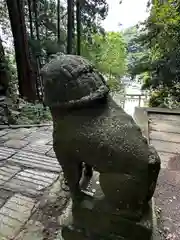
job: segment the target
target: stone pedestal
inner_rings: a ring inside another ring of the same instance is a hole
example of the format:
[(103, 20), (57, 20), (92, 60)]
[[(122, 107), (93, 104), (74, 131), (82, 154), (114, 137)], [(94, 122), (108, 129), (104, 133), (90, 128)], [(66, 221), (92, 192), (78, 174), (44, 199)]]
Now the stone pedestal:
[(69, 214), (62, 229), (62, 236), (64, 240), (101, 240), (107, 239), (108, 240), (114, 240), (118, 239), (127, 240), (151, 240), (152, 238), (153, 226), (152, 205), (153, 204), (149, 203), (146, 210), (144, 210), (143, 215), (139, 220), (132, 217), (125, 213), (123, 213), (117, 209), (115, 209), (107, 204), (106, 199), (102, 190), (100, 186), (98, 178), (99, 178), (98, 174), (94, 174), (91, 189), (94, 194), (94, 198), (88, 198), (81, 202), (74, 205)]

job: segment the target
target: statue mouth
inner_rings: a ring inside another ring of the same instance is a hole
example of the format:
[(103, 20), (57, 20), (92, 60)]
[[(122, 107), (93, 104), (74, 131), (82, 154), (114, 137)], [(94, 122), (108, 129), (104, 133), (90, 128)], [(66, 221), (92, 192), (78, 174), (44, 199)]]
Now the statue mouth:
[(52, 108), (56, 108), (56, 107), (60, 109), (77, 109), (81, 108), (90, 107), (94, 105), (95, 103), (102, 102), (107, 99), (109, 93), (109, 89), (106, 85), (104, 86), (100, 86), (99, 89), (94, 92), (91, 93), (87, 96), (82, 97), (82, 98), (68, 101), (64, 102), (60, 102), (56, 101), (57, 102), (52, 102), (51, 105), (47, 104)]

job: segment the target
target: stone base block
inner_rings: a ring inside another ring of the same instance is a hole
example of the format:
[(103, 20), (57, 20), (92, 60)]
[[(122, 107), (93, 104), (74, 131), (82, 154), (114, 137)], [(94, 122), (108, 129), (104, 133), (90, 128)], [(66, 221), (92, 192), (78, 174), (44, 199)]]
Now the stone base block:
[(116, 239), (133, 240), (141, 240), (139, 239), (148, 240), (152, 240), (152, 232), (153, 228), (152, 221), (152, 210), (150, 206), (149, 209), (140, 222), (131, 221), (131, 220), (123, 218), (119, 216), (111, 214), (98, 212), (92, 212), (88, 209), (81, 209), (74, 211), (73, 216), (73, 224), (68, 226), (64, 227), (62, 233), (64, 240), (76, 239), (81, 240), (91, 239), (94, 240), (99, 239), (97, 240), (103, 239), (112, 240)]
[[(125, 214), (122, 214), (122, 211), (111, 211), (110, 207), (105, 208), (105, 205), (98, 208), (96, 206), (96, 201), (103, 202), (102, 205), (106, 198), (103, 198), (103, 195), (100, 189), (98, 180), (97, 176), (93, 178), (92, 187), (94, 193), (95, 193), (93, 198), (84, 200), (81, 204), (77, 204), (71, 211), (71, 219), (69, 213), (67, 217), (66, 226), (62, 226), (62, 236), (64, 240), (100, 240), (136, 240), (158, 240), (158, 238), (154, 238), (153, 232), (155, 227), (154, 225), (155, 223), (154, 206), (152, 200), (147, 206), (147, 208), (140, 220), (134, 219)], [(99, 207), (101, 204), (98, 204)]]

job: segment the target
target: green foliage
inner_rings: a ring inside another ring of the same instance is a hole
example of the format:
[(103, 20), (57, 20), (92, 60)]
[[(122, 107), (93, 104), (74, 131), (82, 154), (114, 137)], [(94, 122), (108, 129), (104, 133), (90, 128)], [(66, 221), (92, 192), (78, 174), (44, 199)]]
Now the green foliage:
[(107, 81), (108, 84), (110, 88), (112, 94), (113, 93), (118, 93), (116, 92), (120, 93), (124, 93), (125, 89), (124, 90), (124, 86), (121, 81), (122, 80), (115, 78), (117, 77), (109, 77)]
[(52, 120), (49, 108), (43, 106), (43, 104), (38, 102), (34, 103), (34, 104), (23, 101), (25, 100), (19, 99), (18, 98), (19, 102), (16, 106), (16, 112), (14, 111), (12, 111), (11, 117), (16, 124), (38, 124), (42, 123), (49, 122)]
[(92, 36), (95, 34), (104, 34), (104, 30), (101, 25), (100, 22), (100, 21), (105, 19), (107, 15), (108, 11), (108, 5), (106, 0), (94, 0), (88, 1), (90, 0), (85, 0), (83, 4), (82, 3), (81, 12), (82, 28), (82, 32), (85, 39), (87, 40), (90, 44), (92, 40)]
[[(60, 41), (57, 41), (57, 0), (38, 0), (36, 3), (37, 17), (33, 5), (33, 1), (24, 1), (25, 6), (24, 8), (25, 20), (29, 41), (28, 41), (32, 63), (32, 67), (35, 73), (37, 72), (37, 77), (40, 67), (49, 60), (49, 56), (58, 52), (65, 52), (67, 43), (67, 9), (66, 2), (61, 1), (60, 6)], [(37, 102), (38, 103), (33, 104), (25, 102), (18, 97), (18, 83), (16, 65), (14, 58), (14, 53), (13, 53), (7, 55), (7, 64), (9, 68), (10, 77), (9, 88), (9, 97), (10, 121), (12, 123), (26, 124), (27, 123), (38, 123), (44, 121), (51, 120), (50, 114), (48, 110), (44, 108), (42, 104)], [(101, 26), (100, 21), (106, 17), (108, 8), (106, 0), (90, 0), (92, 1), (85, 0), (81, 6), (82, 34), (86, 43), (91, 44), (92, 42), (92, 34), (103, 34), (104, 30)], [(6, 4), (5, 0), (0, 1), (0, 27), (4, 34), (3, 36), (7, 37), (9, 41), (12, 40), (12, 33)], [(39, 79), (37, 79), (36, 87), (41, 85)], [(74, 34), (76, 38), (76, 28)]]
[(159, 101), (167, 107), (171, 107), (178, 106), (178, 104), (172, 104), (171, 102), (179, 102), (180, 100), (177, 96), (179, 92), (178, 87), (177, 87), (180, 82), (180, 41), (179, 43), (180, 35), (180, 17), (179, 13), (180, 9), (180, 2), (177, 0), (173, 0), (165, 1), (155, 0), (152, 5), (149, 18), (145, 21), (144, 26), (138, 39), (138, 42), (146, 49), (147, 53), (140, 59), (136, 63), (132, 70), (134, 75), (141, 74), (145, 74), (143, 80), (143, 88), (150, 89), (155, 91), (155, 95), (153, 95), (149, 105), (155, 105), (159, 104)]
[(122, 35), (119, 33), (114, 32), (110, 32), (105, 35), (106, 36), (98, 35), (97, 34), (93, 36), (93, 44), (89, 45), (89, 44), (85, 42), (82, 48), (82, 55), (86, 57), (94, 63), (95, 65), (102, 73), (114, 76), (118, 76), (119, 77), (123, 76), (126, 70), (126, 51), (125, 44), (123, 40)]
[(13, 102), (15, 102), (17, 100), (18, 84), (17, 70), (16, 69), (15, 60), (14, 56), (10, 53), (6, 53), (6, 59), (8, 67), (9, 78), (8, 89), (8, 93), (10, 97), (11, 97)]
[(101, 37), (101, 41), (98, 43), (101, 45), (102, 51), (101, 61), (100, 63), (102, 67), (101, 67), (102, 72), (103, 72), (110, 73), (108, 74), (115, 76), (113, 75), (119, 76), (123, 76), (126, 70), (126, 51), (125, 44), (123, 40), (122, 36), (120, 33), (110, 32), (106, 35), (103, 42)]
[(85, 41), (83, 41), (82, 48), (82, 55), (87, 58), (96, 66), (98, 70), (104, 74), (107, 78), (111, 89), (113, 92), (118, 91), (119, 91), (124, 88), (123, 87), (121, 81), (121, 77), (125, 74), (126, 70), (126, 55), (127, 57), (126, 49), (126, 45), (123, 38), (121, 33), (111, 32), (109, 32), (104, 35), (97, 34), (93, 35), (92, 40), (92, 44), (89, 44)]
[(45, 122), (50, 121), (52, 120), (50, 112), (48, 108), (43, 106), (43, 104), (36, 102), (38, 103), (33, 104), (29, 103), (25, 103), (23, 107), (21, 108), (20, 113), (18, 117), (17, 122), (20, 124), (30, 123), (34, 123), (36, 124)]
[(4, 67), (8, 72), (9, 79), (8, 86), (7, 101), (6, 101), (8, 108), (8, 116), (7, 116), (9, 124), (28, 124), (41, 123), (46, 122), (51, 120), (51, 115), (49, 109), (44, 107), (42, 103), (37, 102), (34, 104), (26, 102), (18, 97), (18, 83), (16, 67), (14, 58), (10, 52), (6, 51)]
[(173, 109), (180, 108), (180, 103), (173, 98), (174, 97), (170, 95), (165, 91), (161, 92), (163, 91), (154, 91), (149, 100), (149, 104), (147, 104), (151, 107), (157, 107)]
[(149, 102), (149, 106), (152, 107), (166, 107), (165, 100), (168, 96), (168, 94), (166, 90), (162, 89), (158, 91), (154, 91), (151, 95)]
[[(40, 56), (44, 58), (44, 59), (48, 59), (47, 56), (54, 54), (58, 52), (66, 52), (67, 38), (67, 14), (65, 2), (61, 1), (60, 6), (60, 42), (57, 42), (57, 2), (54, 0), (39, 0), (38, 9), (37, 8), (38, 14), (38, 19), (34, 19), (34, 15), (33, 18), (34, 21), (38, 21), (39, 27), (40, 40), (36, 39), (29, 39), (30, 45), (32, 48), (34, 56)], [(88, 1), (88, 0), (83, 2), (81, 9), (82, 33), (85, 41), (91, 44), (92, 40), (92, 34), (99, 33), (104, 33), (104, 29), (101, 26), (100, 21), (106, 17), (108, 8), (107, 5), (106, 0), (96, 0)], [(76, 38), (76, 28), (74, 33)], [(29, 22), (27, 22), (28, 27), (29, 29)]]
[(134, 77), (133, 70), (134, 66), (141, 58), (145, 56), (145, 52), (146, 52), (144, 47), (138, 42), (138, 38), (140, 34), (140, 30), (139, 30), (138, 26), (134, 26), (129, 28), (128, 28), (123, 31), (123, 37), (127, 45), (127, 74), (132, 80)]

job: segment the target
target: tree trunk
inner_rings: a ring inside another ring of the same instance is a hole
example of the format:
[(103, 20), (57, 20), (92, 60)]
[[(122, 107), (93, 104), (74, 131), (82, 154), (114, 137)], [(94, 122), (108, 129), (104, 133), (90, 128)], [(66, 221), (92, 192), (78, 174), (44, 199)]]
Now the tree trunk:
[(68, 54), (72, 54), (73, 50), (73, 41), (74, 33), (73, 35), (74, 25), (74, 4), (73, 0), (68, 0), (67, 3), (67, 9), (68, 17), (67, 32), (67, 52)]
[(57, 0), (57, 35), (58, 43), (60, 43), (60, 0)]
[(37, 0), (33, 0), (33, 5), (34, 19), (34, 24), (36, 31), (36, 38), (38, 41), (39, 43), (40, 41), (40, 35), (39, 30), (38, 15), (38, 9)]
[(37, 70), (37, 92), (39, 100), (42, 100), (43, 98), (43, 92), (42, 79), (40, 75), (40, 70), (42, 66), (41, 61), (41, 54), (40, 37), (39, 29), (38, 16), (38, 4), (37, 0), (33, 0), (33, 4), (34, 20), (34, 24), (36, 31), (36, 40), (38, 41), (40, 48), (37, 56), (37, 52), (36, 54)]
[(31, 4), (31, 0), (28, 0), (28, 5), (29, 19), (30, 29), (30, 33), (31, 39), (34, 39), (33, 28), (33, 24), (32, 11)]
[(76, 0), (76, 20), (77, 36), (77, 47), (76, 45), (77, 51), (77, 55), (80, 55), (81, 53), (81, 7), (80, 0)]
[(28, 101), (32, 101), (36, 100), (36, 90), (35, 86), (36, 78), (31, 65), (29, 48), (28, 47), (28, 40), (25, 23), (24, 11), (23, 4), (23, 0), (6, 0), (7, 5), (9, 14), (14, 42), (16, 60), (18, 76), (19, 86), (19, 91), (20, 97), (26, 98)]

